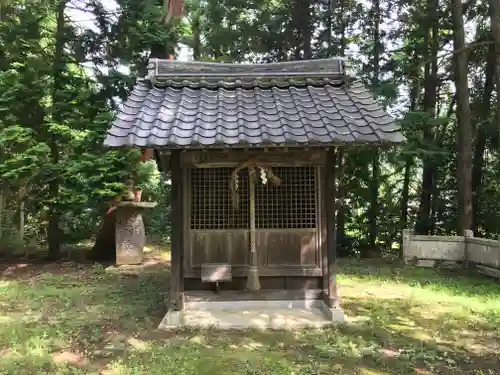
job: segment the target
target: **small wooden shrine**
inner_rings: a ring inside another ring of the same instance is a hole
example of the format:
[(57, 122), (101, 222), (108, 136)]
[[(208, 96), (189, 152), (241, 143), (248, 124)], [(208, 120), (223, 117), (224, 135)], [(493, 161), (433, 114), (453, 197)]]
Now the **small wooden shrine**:
[(280, 299), (312, 298), (322, 300), (330, 309), (339, 309), (336, 282), (335, 205), (335, 160), (338, 149), (352, 145), (371, 146), (399, 143), (405, 140), (398, 125), (384, 111), (362, 84), (346, 74), (343, 59), (331, 59), (264, 64), (231, 64), (161, 60), (150, 60), (148, 76), (137, 83), (109, 130), (104, 143), (111, 147), (129, 146), (155, 149), (161, 168), (171, 174), (172, 214), (172, 260), (168, 307), (171, 312), (182, 311), (185, 300), (221, 291), (227, 299)]

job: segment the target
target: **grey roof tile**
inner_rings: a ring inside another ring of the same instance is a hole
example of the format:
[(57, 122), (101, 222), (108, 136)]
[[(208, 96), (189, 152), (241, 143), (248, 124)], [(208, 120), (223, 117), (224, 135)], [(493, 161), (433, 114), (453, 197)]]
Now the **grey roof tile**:
[(228, 82), (224, 80), (178, 80), (168, 79), (154, 86), (146, 81), (138, 82), (121, 108), (106, 136), (105, 145), (117, 147), (125, 146), (184, 148), (242, 146), (289, 145), (330, 145), (350, 143), (399, 143), (405, 140), (398, 125), (373, 98), (363, 85), (357, 83), (338, 88), (338, 82), (325, 79), (252, 80), (244, 79)]

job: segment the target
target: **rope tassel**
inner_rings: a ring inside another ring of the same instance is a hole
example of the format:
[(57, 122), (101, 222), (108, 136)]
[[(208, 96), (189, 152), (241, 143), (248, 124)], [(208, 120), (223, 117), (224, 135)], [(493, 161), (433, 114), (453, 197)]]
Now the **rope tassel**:
[[(280, 186), (281, 184), (281, 180), (279, 177), (275, 176), (271, 169), (272, 168), (266, 168), (259, 166), (255, 158), (252, 158), (247, 161), (241, 164), (232, 171), (230, 180), (229, 185), (231, 195), (232, 205), (234, 211), (239, 211), (239, 199), (240, 197), (238, 192), (239, 184), (239, 180), (238, 173), (244, 168), (249, 168), (249, 179), (253, 180), (253, 184), (258, 183), (259, 179), (266, 186), (269, 182), (271, 185)], [(257, 174), (256, 168), (260, 169), (260, 174)], [(254, 173), (250, 173), (250, 168), (254, 169)]]
[(255, 182), (256, 172), (255, 168), (251, 167), (248, 169), (249, 173), (249, 200), (250, 222), (250, 254), (249, 271), (248, 271), (246, 288), (249, 290), (254, 291), (260, 290), (261, 287), (258, 272), (258, 262), (256, 250), (256, 234), (255, 211)]

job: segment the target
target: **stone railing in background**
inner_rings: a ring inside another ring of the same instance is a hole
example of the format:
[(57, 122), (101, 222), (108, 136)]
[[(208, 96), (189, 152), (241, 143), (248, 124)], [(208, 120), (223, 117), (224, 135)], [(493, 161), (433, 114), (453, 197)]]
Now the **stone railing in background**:
[(493, 277), (500, 278), (500, 240), (495, 240), (476, 238), (470, 230), (465, 231), (464, 236), (440, 236), (418, 235), (412, 234), (410, 230), (403, 230), (403, 255), (406, 263), (422, 267), (442, 267), (449, 268), (462, 266), (466, 268), (474, 266), (482, 273)]

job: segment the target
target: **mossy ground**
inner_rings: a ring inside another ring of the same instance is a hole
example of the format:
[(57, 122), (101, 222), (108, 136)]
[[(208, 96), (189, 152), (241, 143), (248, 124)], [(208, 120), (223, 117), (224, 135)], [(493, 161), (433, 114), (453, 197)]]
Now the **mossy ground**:
[[(343, 305), (350, 321), (343, 326), (312, 330), (258, 332), (198, 331), (160, 332), (155, 329), (164, 314), (163, 300), (168, 276), (168, 272), (128, 277), (107, 274), (102, 266), (68, 263), (3, 266), (3, 276), (0, 280), (0, 374), (18, 375), (49, 374), (55, 375), (74, 374), (138, 375), (191, 374), (270, 374), (356, 374), (371, 375), (394, 374), (500, 374), (500, 282), (456, 271), (442, 271), (364, 262), (342, 264), (340, 279)], [(159, 259), (168, 261), (168, 257), (160, 254)]]

